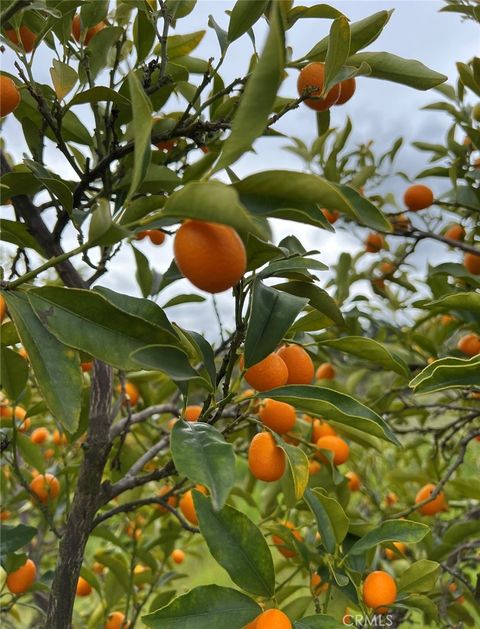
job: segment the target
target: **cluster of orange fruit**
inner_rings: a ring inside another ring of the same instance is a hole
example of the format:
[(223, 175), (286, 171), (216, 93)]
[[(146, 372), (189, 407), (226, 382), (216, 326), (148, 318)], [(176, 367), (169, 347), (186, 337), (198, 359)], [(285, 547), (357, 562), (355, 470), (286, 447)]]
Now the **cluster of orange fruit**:
[(327, 94), (323, 94), (325, 82), (325, 64), (321, 62), (312, 62), (307, 65), (300, 71), (297, 82), (297, 89), (300, 97), (308, 93), (309, 98), (306, 98), (303, 102), (310, 108), (316, 111), (324, 111), (330, 109), (330, 107), (342, 105), (351, 99), (355, 92), (356, 88), (356, 82), (354, 78), (347, 79), (336, 85), (329, 90)]

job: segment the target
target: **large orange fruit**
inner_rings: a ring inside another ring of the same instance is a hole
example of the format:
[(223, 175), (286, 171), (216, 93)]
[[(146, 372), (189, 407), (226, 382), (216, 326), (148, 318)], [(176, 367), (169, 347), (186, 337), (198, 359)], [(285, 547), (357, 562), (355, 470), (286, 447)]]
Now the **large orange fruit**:
[(255, 629), (292, 629), (292, 625), (287, 615), (278, 609), (269, 609), (258, 616), (254, 625)]
[(333, 454), (333, 462), (336, 466), (345, 463), (349, 457), (349, 446), (343, 439), (337, 436), (323, 436), (315, 443), (319, 449), (330, 450)]
[[(285, 385), (288, 380), (288, 369), (283, 359), (277, 353), (272, 353), (263, 360), (247, 369), (244, 375), (246, 381), (251, 387), (258, 391), (264, 391)], [(240, 366), (243, 370), (243, 359), (240, 360)]]
[(480, 275), (480, 251), (477, 255), (469, 252), (466, 252), (464, 258), (464, 265), (467, 270), (471, 273), (475, 275)]
[[(189, 490), (184, 494), (180, 500), (179, 505), (180, 509), (187, 520), (194, 525), (198, 525), (198, 521), (193, 500), (192, 490)], [(205, 495), (207, 493), (206, 488), (200, 485), (196, 485), (195, 489), (196, 489)]]
[(308, 98), (304, 101), (307, 106), (317, 111), (323, 111), (328, 109), (339, 100), (340, 92), (340, 84), (335, 85), (324, 97), (320, 98), (324, 84), (325, 64), (320, 62), (312, 62), (306, 66), (300, 71), (297, 82), (297, 87), (300, 97), (310, 88), (317, 88), (308, 94), (314, 98)]
[[(444, 492), (440, 492), (434, 499), (419, 508), (420, 513), (424, 515), (434, 515), (440, 512), (448, 509), (448, 504)], [(435, 488), (434, 483), (428, 483), (419, 490), (415, 498), (415, 503), (419, 503), (430, 497)]]
[[(20, 26), (19, 31), (21, 46), (25, 51), (26, 53), (30, 53), (33, 49), (36, 41), (36, 36), (28, 27), (24, 26)], [(4, 31), (6, 36), (14, 45), (19, 45), (19, 39), (16, 30), (12, 29), (8, 29)]]
[(268, 482), (272, 482), (281, 478), (285, 470), (286, 463), (284, 451), (277, 445), (271, 433), (267, 432), (263, 432), (258, 434), (253, 438), (248, 451), (248, 462), (251, 473), (256, 478)]
[(296, 345), (285, 345), (279, 349), (277, 353), (286, 364), (288, 371), (288, 375), (287, 384), (310, 384), (314, 376), (314, 368), (313, 361), (303, 347)]
[(20, 103), (20, 93), (12, 79), (4, 75), (0, 75), (0, 117), (4, 117), (14, 111)]
[(35, 564), (31, 559), (27, 559), (26, 563), (16, 570), (8, 574), (6, 581), (7, 587), (12, 594), (21, 594), (27, 591), (32, 586), (35, 581), (37, 572)]
[(279, 434), (283, 434), (289, 432), (294, 426), (296, 422), (296, 417), (295, 408), (291, 405), (283, 402), (270, 399), (266, 399), (259, 412), (259, 416), (264, 424)]
[(174, 240), (174, 253), (176, 263), (183, 275), (196, 287), (211, 293), (219, 293), (231, 288), (239, 282), (246, 270), (246, 253), (244, 245), (236, 231), (227, 225), (197, 220), (186, 220), (177, 231)]
[(31, 491), (37, 496), (40, 501), (45, 503), (56, 498), (60, 491), (60, 484), (57, 478), (53, 475), (49, 473), (44, 474), (39, 474), (31, 481), (30, 486)]
[(335, 104), (336, 107), (343, 104), (350, 100), (355, 92), (356, 88), (356, 83), (355, 78), (351, 78), (345, 80), (340, 83), (340, 95), (338, 99)]
[(460, 351), (469, 356), (474, 356), (480, 353), (480, 336), (474, 333), (470, 333), (461, 337), (457, 343), (457, 347)]
[(363, 600), (366, 605), (380, 613), (385, 613), (387, 610), (386, 606), (393, 604), (397, 596), (397, 588), (395, 580), (391, 575), (384, 571), (376, 571), (369, 574), (366, 578), (363, 584)]
[(433, 192), (428, 186), (421, 184), (414, 184), (407, 189), (404, 194), (404, 203), (410, 211), (418, 211), (429, 207), (433, 204), (434, 198)]

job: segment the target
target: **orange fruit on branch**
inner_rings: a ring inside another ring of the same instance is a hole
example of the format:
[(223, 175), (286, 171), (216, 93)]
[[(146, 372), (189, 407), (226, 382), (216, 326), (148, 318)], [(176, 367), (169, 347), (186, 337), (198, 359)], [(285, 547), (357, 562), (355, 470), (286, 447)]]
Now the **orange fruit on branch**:
[(380, 613), (386, 613), (387, 607), (395, 602), (397, 595), (397, 588), (395, 580), (391, 575), (384, 571), (376, 571), (369, 574), (364, 581), (363, 586), (363, 600), (366, 605)]
[(470, 333), (461, 337), (458, 342), (457, 347), (460, 351), (469, 356), (474, 356), (480, 353), (480, 336), (474, 333)]
[(82, 28), (80, 15), (78, 14), (73, 17), (71, 32), (76, 41), (80, 43), (83, 38), (85, 45), (88, 45), (91, 40), (97, 33), (103, 29), (106, 25), (103, 21), (89, 28), (83, 36), (85, 29)]
[(16, 570), (7, 575), (6, 584), (9, 591), (13, 594), (22, 594), (28, 590), (32, 586), (35, 581), (37, 572), (35, 563), (31, 559), (27, 559), (23, 565)]
[(277, 445), (273, 436), (268, 432), (260, 432), (251, 441), (248, 453), (248, 462), (250, 471), (255, 478), (268, 482), (272, 482), (280, 479), (283, 475), (286, 464), (284, 451)]
[(174, 562), (174, 563), (178, 564), (182, 563), (185, 559), (185, 552), (180, 549), (174, 549), (171, 554), (171, 557)]
[(22, 25), (19, 29), (20, 41), (19, 39), (16, 29), (9, 29), (5, 30), (5, 35), (14, 45), (18, 46), (20, 42), (21, 46), (25, 51), (26, 53), (30, 53), (33, 49), (35, 44), (36, 39), (36, 35), (26, 26)]
[(477, 254), (466, 252), (464, 258), (464, 266), (471, 274), (476, 275), (480, 275), (480, 252)]
[(104, 629), (128, 629), (129, 623), (127, 622), (123, 613), (119, 611), (116, 611), (109, 614)]
[[(248, 368), (244, 375), (246, 381), (251, 387), (258, 391), (265, 391), (285, 385), (287, 383), (289, 374), (287, 366), (279, 354), (273, 353), (258, 363)], [(243, 356), (240, 362), (240, 368), (243, 369)]]
[(265, 425), (281, 435), (288, 432), (294, 427), (296, 420), (295, 408), (291, 405), (283, 402), (270, 399), (266, 399), (259, 412), (259, 416)]
[(336, 210), (331, 211), (325, 208), (324, 208), (320, 211), (322, 212), (324, 216), (330, 224), (334, 224), (338, 219), (340, 216), (340, 212)]
[(335, 378), (335, 369), (331, 363), (326, 362), (321, 364), (317, 369), (315, 375), (316, 380), (326, 379), (331, 380)]
[(90, 595), (92, 591), (92, 587), (91, 586), (88, 582), (87, 580), (80, 576), (78, 579), (76, 589), (76, 595), (82, 597), (84, 597)]
[[(285, 534), (285, 539), (278, 535), (272, 535), (272, 541), (279, 551), (284, 557), (289, 558), (296, 556), (297, 552), (286, 545), (288, 538)], [(289, 521), (285, 521), (282, 525), (290, 530), (292, 535), (299, 541), (303, 541), (303, 537), (296, 529), (293, 523)]]
[[(195, 509), (193, 499), (192, 490), (188, 490), (181, 498), (179, 504), (180, 509), (185, 518), (193, 525), (198, 525), (198, 520)], [(194, 488), (206, 495), (207, 491), (202, 485), (198, 485)]]
[(433, 204), (434, 196), (431, 188), (423, 184), (415, 184), (406, 189), (404, 196), (404, 202), (407, 208), (411, 211), (417, 211), (428, 208)]
[[(333, 463), (336, 465), (340, 465), (344, 463), (348, 460), (350, 448), (346, 442), (341, 438), (337, 436), (324, 436), (317, 440), (316, 444), (318, 449), (328, 450), (333, 453)], [(320, 452), (319, 454), (320, 458), (324, 458)]]
[(329, 436), (337, 436), (336, 431), (326, 422), (319, 419), (314, 419), (313, 423), (312, 438), (312, 442), (315, 443), (322, 437)]
[(370, 253), (375, 253), (386, 247), (385, 246), (385, 240), (382, 234), (376, 233), (370, 233), (367, 237), (365, 241), (365, 250)]
[(16, 109), (20, 102), (20, 93), (13, 80), (6, 76), (0, 74), (0, 117), (3, 117), (11, 113)]
[(50, 434), (48, 430), (44, 427), (41, 427), (34, 429), (30, 437), (32, 442), (33, 443), (37, 444), (41, 444), (48, 440), (50, 438)]
[(30, 486), (31, 491), (37, 496), (40, 501), (45, 503), (56, 498), (59, 494), (60, 490), (60, 484), (57, 478), (53, 475), (49, 473), (44, 474), (39, 474), (31, 481)]
[(277, 353), (282, 359), (287, 366), (288, 374), (287, 384), (310, 384), (314, 376), (314, 366), (311, 358), (304, 348), (297, 345), (285, 345), (279, 349)]
[[(420, 507), (419, 510), (423, 515), (434, 515), (440, 512), (448, 509), (448, 504), (444, 492), (440, 491), (438, 495), (434, 499)], [(429, 498), (435, 489), (435, 485), (432, 483), (427, 483), (417, 492), (415, 499), (416, 504), (420, 503)]]
[(361, 485), (361, 480), (359, 476), (354, 472), (350, 471), (345, 474), (345, 475), (348, 480), (348, 487), (350, 491), (354, 492), (359, 490)]
[(405, 554), (407, 547), (405, 543), (401, 542), (393, 542), (393, 546), (398, 550), (398, 554), (392, 550), (388, 548), (385, 549), (385, 554), (387, 558), (387, 559), (392, 560), (399, 557), (397, 556), (400, 554)]
[(287, 615), (278, 609), (269, 609), (258, 616), (255, 621), (254, 628), (257, 629), (292, 629), (292, 625)]
[(335, 106), (343, 105), (345, 103), (350, 100), (355, 92), (356, 88), (356, 83), (355, 78), (351, 78), (345, 80), (340, 83), (340, 94), (338, 99), (335, 104)]
[(445, 231), (444, 236), (446, 238), (457, 241), (462, 241), (465, 236), (465, 230), (463, 226), (459, 224), (454, 224)]
[(199, 418), (202, 412), (203, 407), (199, 405), (190, 405), (185, 408), (184, 415), (184, 419), (187, 421), (192, 422), (196, 422)]
[(309, 88), (316, 88), (309, 92), (309, 97), (303, 101), (308, 107), (317, 111), (324, 111), (328, 109), (337, 102), (340, 96), (340, 84), (335, 85), (326, 95), (321, 96), (324, 86), (325, 64), (320, 62), (312, 62), (306, 66), (300, 71), (297, 82), (297, 87), (299, 96), (304, 95)]

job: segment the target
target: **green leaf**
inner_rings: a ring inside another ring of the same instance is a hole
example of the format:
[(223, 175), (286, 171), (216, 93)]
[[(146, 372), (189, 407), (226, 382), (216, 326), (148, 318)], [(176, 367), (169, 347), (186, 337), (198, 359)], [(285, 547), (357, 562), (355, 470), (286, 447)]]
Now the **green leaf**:
[(53, 59), (53, 67), (49, 69), (57, 98), (61, 100), (73, 89), (78, 79), (78, 75), (75, 69), (66, 64), (61, 62), (56, 59)]
[(344, 321), (343, 317), (338, 307), (335, 302), (328, 293), (316, 285), (308, 282), (295, 280), (284, 283), (275, 285), (274, 288), (299, 297), (303, 297), (308, 299), (309, 305), (325, 315), (330, 319), (339, 325), (343, 325)]
[(287, 18), (289, 27), (290, 28), (300, 19), (316, 19), (320, 18), (327, 19), (335, 19), (343, 15), (340, 11), (326, 4), (319, 4), (311, 7), (301, 6), (293, 7), (289, 10)]
[(192, 481), (206, 486), (210, 490), (214, 507), (217, 511), (222, 508), (235, 482), (235, 457), (232, 444), (227, 443), (219, 431), (214, 427), (203, 422), (187, 422), (183, 420), (178, 420), (172, 429), (171, 442), (171, 452), (176, 467), (180, 474), (184, 474)]
[(335, 550), (335, 546), (342, 543), (348, 531), (349, 524), (349, 520), (339, 502), (335, 499), (328, 496), (325, 490), (321, 489), (308, 489), (305, 493), (305, 500), (316, 518), (319, 532), (321, 536), (321, 541), (328, 553), (333, 553)]
[(305, 617), (295, 621), (293, 625), (293, 629), (345, 629), (345, 625), (342, 623), (329, 616), (321, 614), (315, 614), (317, 615)]
[(307, 302), (307, 299), (293, 296), (267, 286), (258, 280), (254, 287), (252, 299), (251, 314), (248, 324), (245, 343), (245, 367), (247, 368), (261, 361), (274, 350)]
[(11, 315), (22, 343), (28, 354), (33, 371), (41, 393), (45, 400), (53, 416), (70, 432), (74, 432), (78, 425), (81, 407), (82, 376), (80, 366), (80, 360), (78, 354), (62, 343), (46, 329), (34, 312), (25, 294), (10, 291), (4, 294)]
[(228, 38), (229, 42), (233, 42), (249, 30), (262, 16), (268, 5), (268, 0), (258, 0), (253, 3), (249, 0), (237, 0), (231, 12), (228, 30)]
[(191, 342), (196, 345), (204, 367), (208, 375), (213, 388), (215, 390), (217, 375), (215, 361), (215, 354), (213, 349), (209, 342), (200, 334), (194, 331), (187, 331), (183, 330), (184, 333), (188, 333)]
[(45, 471), (46, 464), (43, 453), (39, 448), (38, 445), (32, 442), (29, 436), (18, 432), (16, 437), (18, 450), (24, 461), (33, 468), (41, 472)]
[(32, 527), (21, 524), (14, 526), (1, 524), (0, 529), (0, 556), (4, 557), (8, 554), (14, 552), (29, 543), (38, 532), (37, 529)]
[(135, 277), (140, 288), (143, 297), (148, 297), (153, 291), (154, 274), (150, 267), (148, 258), (140, 251), (135, 246), (131, 245), (132, 250), (134, 254), (136, 266), (136, 270)]
[(249, 597), (234, 589), (212, 585), (198, 586), (186, 594), (175, 598), (168, 606), (149, 614), (141, 617), (144, 624), (155, 629), (225, 629), (226, 624), (231, 629), (241, 629), (253, 619), (260, 614), (262, 610), (258, 604)]
[(349, 54), (350, 46), (350, 29), (348, 20), (344, 15), (334, 20), (331, 27), (329, 35), (329, 41), (325, 64), (325, 73), (324, 88), (327, 93), (333, 84), (333, 80), (345, 63)]
[(321, 341), (321, 344), (349, 354), (353, 355), (381, 366), (385, 369), (390, 370), (408, 379), (410, 375), (408, 366), (403, 359), (393, 353), (383, 344), (369, 338), (358, 336), (350, 336), (336, 339), (332, 339)]
[(206, 301), (206, 299), (200, 295), (194, 294), (182, 294), (174, 297), (169, 300), (163, 306), (163, 308), (167, 308), (187, 303), (201, 303)]
[(446, 76), (430, 69), (420, 62), (415, 60), (407, 59), (402, 58), (387, 52), (366, 52), (356, 54), (348, 58), (347, 64), (357, 67), (363, 63), (367, 63), (371, 69), (370, 77), (399, 83), (420, 90), (427, 90), (440, 84), (447, 80)]
[(118, 552), (114, 552), (106, 550), (100, 550), (95, 553), (95, 560), (107, 567), (113, 574), (125, 592), (129, 592), (131, 588), (130, 577), (130, 570), (127, 562), (123, 555)]
[(223, 146), (221, 155), (214, 172), (221, 170), (235, 162), (241, 155), (250, 149), (255, 139), (263, 133), (275, 101), (278, 89), (283, 79), (285, 60), (285, 46), (283, 29), (281, 25), (280, 8), (274, 2), (270, 15), (270, 29), (265, 46), (255, 67), (247, 82), (242, 98), (233, 119), (231, 132)]
[[(116, 307), (96, 291), (49, 286), (30, 290), (28, 296), (34, 311), (51, 333), (61, 341), (70, 345), (120, 369), (133, 370), (138, 367), (137, 362), (130, 357), (135, 350), (154, 344), (163, 345), (178, 345), (178, 340), (172, 333), (136, 316), (130, 315)], [(29, 347), (24, 344), (31, 357)]]
[(201, 30), (189, 34), (169, 36), (167, 40), (167, 50), (168, 58), (171, 59), (187, 55), (193, 51), (200, 43), (205, 35), (205, 31)]
[(44, 253), (37, 241), (28, 231), (25, 225), (19, 222), (6, 219), (0, 219), (0, 236), (1, 240), (14, 244), (20, 247), (30, 248), (38, 252), (43, 257)]
[(480, 317), (480, 293), (470, 292), (460, 292), (458, 293), (450, 294), (438, 300), (426, 303), (421, 306), (423, 308), (440, 312), (448, 312), (452, 311), (469, 312)]
[(453, 388), (468, 388), (472, 386), (480, 386), (480, 354), (469, 359), (465, 359), (448, 357), (437, 360), (429, 365), (410, 381), (409, 386), (414, 389), (415, 393), (428, 393)]
[(357, 555), (362, 554), (370, 549), (375, 547), (384, 542), (391, 542), (398, 541), (410, 543), (418, 543), (428, 534), (430, 529), (427, 525), (412, 521), (406, 520), (393, 520), (383, 522), (358, 540), (348, 551), (348, 555)]
[(329, 269), (326, 265), (319, 261), (312, 258), (296, 256), (282, 260), (274, 261), (269, 264), (265, 269), (258, 273), (258, 278), (263, 279), (269, 277), (288, 277), (300, 274), (305, 275), (306, 279), (311, 277), (308, 269), (318, 270), (323, 271)]
[(98, 24), (106, 18), (109, 4), (108, 0), (95, 0), (95, 2), (88, 2), (82, 5), (80, 11), (80, 16), (82, 29), (87, 29)]
[(73, 196), (69, 187), (56, 175), (52, 173), (40, 164), (32, 160), (25, 159), (24, 162), (33, 173), (52, 194), (56, 197), (67, 212), (71, 212), (73, 205)]
[(210, 500), (199, 492), (194, 492), (194, 500), (195, 508), (199, 521), (200, 530), (214, 558), (228, 573), (235, 584), (243, 590), (255, 595), (269, 598), (275, 593), (275, 577), (274, 566), (270, 550), (264, 536), (254, 523), (246, 515), (226, 504), (219, 512), (213, 509)]
[(71, 101), (67, 104), (67, 108), (74, 107), (72, 106), (88, 103), (95, 103), (103, 101), (109, 101), (119, 105), (127, 107), (130, 106), (130, 100), (118, 92), (105, 86), (96, 86), (75, 95)]
[(300, 448), (286, 443), (282, 441), (279, 445), (285, 452), (289, 468), (289, 474), (293, 489), (293, 495), (296, 501), (301, 500), (308, 484), (309, 476), (309, 463), (307, 455)]
[(262, 398), (271, 398), (291, 404), (299, 411), (316, 416), (328, 417), (333, 425), (338, 424), (340, 429), (344, 423), (347, 427), (352, 427), (358, 430), (399, 445), (398, 439), (388, 426), (379, 415), (350, 396), (332, 389), (311, 385), (289, 385), (258, 394)]
[(127, 203), (139, 187), (145, 177), (150, 163), (151, 155), (151, 127), (152, 105), (139, 80), (134, 72), (130, 72), (128, 76), (128, 82), (132, 106), (133, 119), (132, 123), (134, 140), (135, 144), (134, 151), (134, 165), (131, 182), (126, 201)]
[(185, 352), (178, 348), (164, 345), (155, 345), (152, 344), (135, 350), (131, 354), (130, 358), (136, 365), (137, 369), (151, 370), (163, 372), (177, 382), (188, 382), (199, 378), (197, 373), (190, 364), (187, 356)]
[(0, 388), (5, 391), (7, 398), (12, 402), (17, 402), (25, 389), (28, 379), (28, 364), (23, 357), (11, 349), (3, 347), (0, 358)]
[(434, 590), (436, 582), (438, 578), (440, 569), (440, 564), (426, 559), (423, 559), (415, 562), (404, 571), (400, 576), (398, 580), (398, 588), (399, 592), (423, 592), (430, 593)]
[(92, 213), (91, 223), (90, 221), (88, 238), (90, 242), (95, 242), (109, 230), (112, 224), (112, 220), (109, 201), (105, 198), (99, 198)]

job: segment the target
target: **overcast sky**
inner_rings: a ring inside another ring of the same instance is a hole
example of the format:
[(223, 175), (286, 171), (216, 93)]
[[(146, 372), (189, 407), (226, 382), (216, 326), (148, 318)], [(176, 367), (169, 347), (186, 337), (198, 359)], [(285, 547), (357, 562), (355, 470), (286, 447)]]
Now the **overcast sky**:
[[(419, 111), (422, 106), (438, 99), (438, 93), (417, 91), (397, 84), (362, 77), (357, 80), (357, 91), (352, 101), (341, 107), (332, 109), (331, 125), (342, 127), (348, 114), (354, 123), (351, 144), (374, 140), (377, 152), (390, 147), (396, 137), (403, 135), (407, 145), (400, 152), (396, 167), (412, 177), (425, 167), (425, 155), (408, 146), (412, 140), (442, 142), (451, 120), (441, 114)], [(387, 51), (404, 57), (418, 59), (433, 69), (447, 75), (450, 81), (456, 80), (455, 61), (467, 61), (478, 52), (479, 37), (478, 26), (471, 22), (462, 22), (457, 15), (437, 12), (444, 4), (435, 0), (419, 2), (406, 0), (394, 2), (380, 0), (362, 1), (330, 2), (353, 22), (380, 10), (394, 8), (394, 13), (379, 39), (367, 50), (372, 51)], [(206, 36), (192, 55), (204, 58), (214, 57), (218, 60), (219, 50), (215, 33), (207, 27), (208, 15), (213, 14), (218, 24), (226, 29), (229, 19), (225, 11), (231, 9), (235, 2), (200, 0), (192, 15), (178, 21), (176, 33), (186, 33), (207, 28)], [(275, 242), (289, 233), (296, 233), (308, 247), (314, 246), (322, 250), (320, 258), (328, 264), (334, 262), (341, 251), (358, 249), (359, 238), (340, 228), (338, 234), (332, 236), (323, 231), (278, 221), (274, 226)], [(255, 145), (256, 154), (248, 153), (233, 166), (239, 177), (262, 170), (277, 168), (301, 170), (305, 165), (290, 152), (278, 150), (287, 143), (283, 139), (260, 139)], [(287, 34), (287, 43), (294, 49), (294, 58), (300, 57), (328, 33), (331, 22), (326, 20), (299, 20)], [(125, 246), (115, 260), (111, 273), (100, 282), (123, 292), (138, 294), (134, 273), (134, 262), (129, 247)], [(282, 119), (276, 128), (299, 137), (309, 144), (316, 138), (315, 112), (303, 106)], [(221, 73), (226, 83), (244, 73), (252, 53), (251, 42), (247, 36), (231, 45)], [(182, 324), (200, 329), (205, 326), (205, 304), (172, 308), (169, 315)], [(19, 133), (19, 125), (10, 115), (3, 124), (2, 132), (8, 151), (20, 162), (25, 147)], [(166, 269), (172, 256), (171, 242), (159, 248), (144, 242), (138, 246), (150, 257), (152, 266), (162, 273)], [(44, 45), (35, 60), (34, 73), (39, 81), (51, 84), (49, 72), (51, 53)], [(296, 96), (296, 70), (292, 70), (282, 86), (281, 96)], [(417, 265), (423, 265), (429, 252), (441, 256), (447, 248), (426, 244), (416, 259)], [(195, 292), (184, 282), (162, 293), (159, 303), (165, 303), (174, 292)], [(56, 160), (51, 167), (61, 170), (66, 177), (72, 176), (52, 146), (47, 154)], [(262, 20), (255, 27), (257, 47), (261, 51), (267, 24)], [(7, 51), (1, 58), (2, 70), (14, 73), (12, 52)], [(400, 195), (406, 184), (398, 177), (389, 182), (389, 188)], [(231, 309), (230, 300), (220, 295), (220, 308), (227, 316)], [(75, 241), (67, 236), (64, 247), (75, 246)], [(304, 0), (294, 4), (311, 5), (319, 3)], [(2, 216), (9, 217), (9, 211), (2, 207)], [(173, 102), (171, 110), (179, 106)]]

